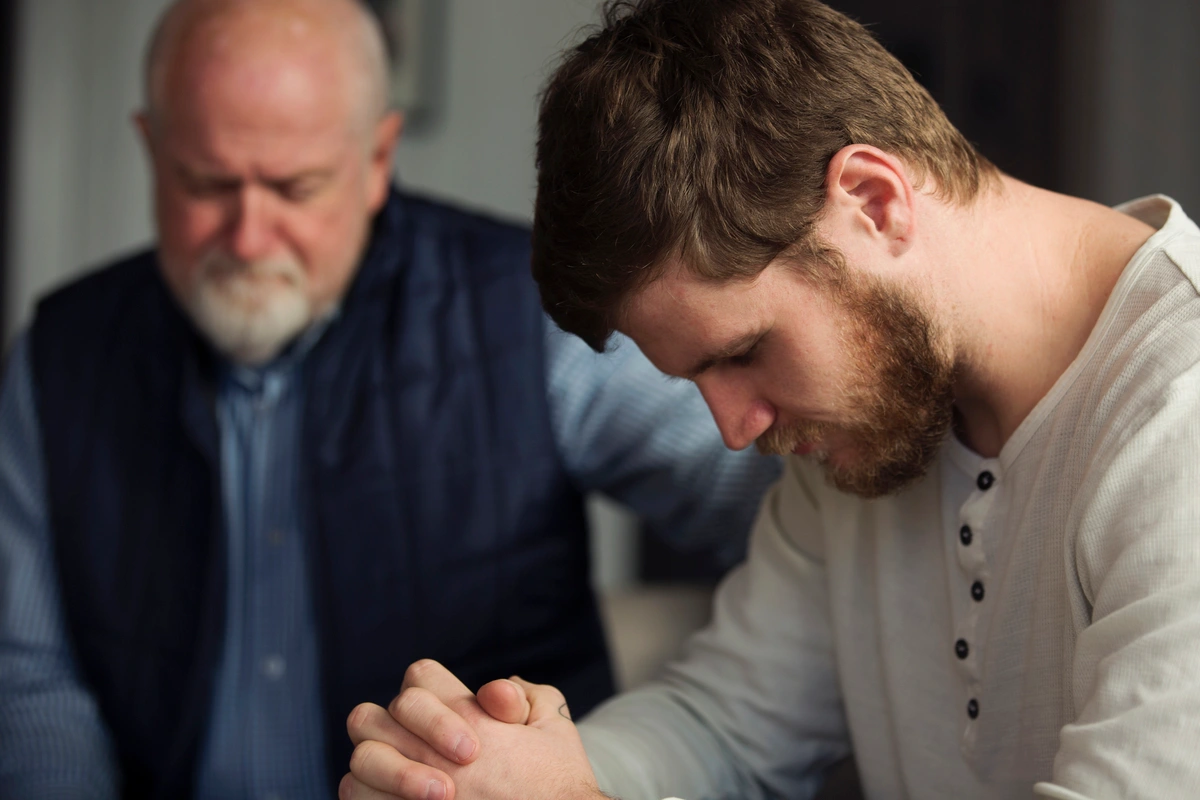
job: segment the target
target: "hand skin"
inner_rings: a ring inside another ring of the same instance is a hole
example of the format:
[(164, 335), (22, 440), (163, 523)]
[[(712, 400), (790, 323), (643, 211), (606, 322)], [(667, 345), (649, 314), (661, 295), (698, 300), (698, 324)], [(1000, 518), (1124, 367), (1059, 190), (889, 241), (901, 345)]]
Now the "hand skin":
[(372, 703), (356, 706), (347, 720), (348, 733), (356, 746), (346, 775), (339, 786), (339, 800), (592, 800), (607, 797), (600, 792), (562, 694), (551, 686), (532, 684), (515, 677), (485, 684), (476, 696), (440, 663), (423, 659), (407, 669), (401, 691), (386, 710)]

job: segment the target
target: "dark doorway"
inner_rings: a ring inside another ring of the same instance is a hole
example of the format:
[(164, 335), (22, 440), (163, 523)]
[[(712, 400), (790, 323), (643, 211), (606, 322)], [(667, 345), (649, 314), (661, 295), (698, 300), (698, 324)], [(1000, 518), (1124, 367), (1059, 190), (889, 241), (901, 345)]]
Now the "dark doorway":
[(827, 0), (831, 5), (868, 26), (887, 48), (913, 72), (945, 110), (949, 118), (981, 152), (1009, 175), (1045, 188), (1063, 190), (1066, 178), (1062, 150), (1066, 0), (864, 0)]

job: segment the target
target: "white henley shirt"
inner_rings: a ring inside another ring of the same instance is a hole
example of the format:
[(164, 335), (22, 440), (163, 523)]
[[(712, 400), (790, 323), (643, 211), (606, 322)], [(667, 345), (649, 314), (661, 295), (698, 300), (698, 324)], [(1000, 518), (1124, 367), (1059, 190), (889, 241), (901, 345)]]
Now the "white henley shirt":
[(1200, 269), (1200, 229), (1167, 197), (1150, 197), (1120, 208), (1158, 229), (1126, 266), (1083, 350), (993, 459), (982, 458), (950, 437), (926, 478), (899, 495), (866, 502), (829, 488), (819, 466), (794, 458), (759, 510), (748, 560), (725, 580), (716, 596), (714, 620), (657, 682), (606, 703), (579, 726), (602, 789), (626, 800), (807, 797), (819, 787), (826, 766), (853, 750), (868, 798), (1055, 798), (1076, 800), (1200, 798)]

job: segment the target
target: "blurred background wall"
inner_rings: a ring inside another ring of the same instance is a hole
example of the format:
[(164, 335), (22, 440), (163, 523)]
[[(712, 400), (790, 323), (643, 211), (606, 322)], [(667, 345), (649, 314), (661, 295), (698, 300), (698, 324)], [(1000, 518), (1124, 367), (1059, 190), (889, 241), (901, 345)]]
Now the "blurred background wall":
[[(870, 24), (883, 41), (922, 79), (970, 139), (1003, 168), (1020, 178), (1110, 204), (1155, 191), (1170, 193), (1200, 218), (1200, 0), (833, 0), (833, 5)], [(35, 297), (89, 265), (144, 243), (151, 235), (147, 170), (129, 119), (140, 98), (140, 64), (144, 42), (166, 0), (5, 0), (0, 12), (3, 67), (0, 90), (7, 156), (1, 169), (0, 316), (5, 343), (25, 324)], [(396, 158), (399, 178), (411, 188), (515, 219), (529, 219), (534, 187), (532, 156), (537, 92), (559, 52), (596, 13), (594, 0), (426, 0), (424, 61), (429, 104), (413, 116)], [(597, 582), (605, 588), (628, 586), (646, 563), (668, 574), (674, 558), (638, 541), (635, 524), (620, 509), (597, 502)]]

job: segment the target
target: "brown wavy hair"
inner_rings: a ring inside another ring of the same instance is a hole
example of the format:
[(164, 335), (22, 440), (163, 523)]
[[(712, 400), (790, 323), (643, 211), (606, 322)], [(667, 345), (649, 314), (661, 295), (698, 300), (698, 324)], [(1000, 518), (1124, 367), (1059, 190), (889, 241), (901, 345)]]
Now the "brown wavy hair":
[(968, 204), (998, 172), (950, 123), (925, 88), (859, 24), (815, 0), (608, 0), (601, 27), (565, 54), (541, 97), (532, 265), (545, 309), (560, 326), (602, 351), (628, 297), (661, 275), (668, 261), (678, 259), (698, 275), (715, 280), (751, 277), (784, 252), (802, 262), (825, 261), (826, 250), (812, 232), (824, 202), (826, 169), (834, 153), (853, 143), (871, 144), (902, 159), (918, 185), (932, 179), (932, 190), (945, 200)]

